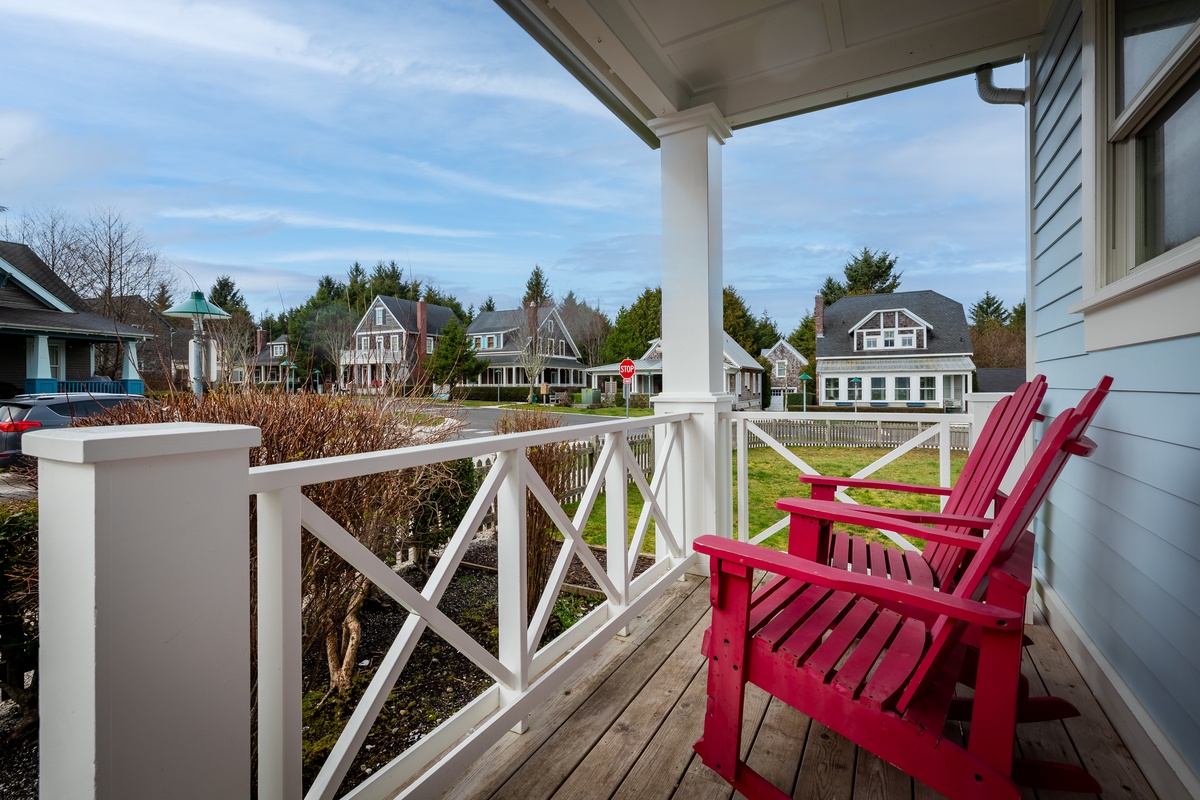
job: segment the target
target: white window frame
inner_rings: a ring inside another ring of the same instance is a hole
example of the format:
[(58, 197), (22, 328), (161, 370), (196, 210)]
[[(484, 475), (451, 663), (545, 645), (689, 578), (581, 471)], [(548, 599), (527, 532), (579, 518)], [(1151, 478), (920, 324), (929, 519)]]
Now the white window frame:
[(938, 385), (937, 376), (920, 376), (918, 382), (919, 400), (922, 402), (937, 402), (937, 387)]
[(382, 306), (379, 306), (374, 309), (374, 324), (381, 327), (384, 323), (384, 310)]
[(272, 347), (272, 357), (283, 357), (286, 353), (286, 346), (283, 344), (273, 344)]
[(887, 380), (885, 376), (872, 376), (869, 378), (870, 384), (870, 402), (887, 402)]
[(369, 336), (360, 336), (360, 351), (368, 351), (370, 348), (370, 341)]
[(911, 378), (908, 376), (898, 376), (894, 378), (893, 387), (894, 399), (899, 402), (905, 402), (910, 401), (911, 395)]
[(391, 334), (390, 339), (390, 348), (392, 351), (396, 351), (400, 349), (400, 338), (399, 334)]
[(1188, 73), (1200, 60), (1200, 22), (1194, 26), (1124, 111), (1116, 112), (1116, 8), (1112, 0), (1096, 0), (1083, 4), (1083, 238), (1082, 300), (1067, 309), (1084, 315), (1084, 348), (1093, 351), (1200, 333), (1200, 316), (1193, 311), (1200, 303), (1200, 237), (1141, 264), (1134, 264), (1138, 218), (1136, 198), (1137, 162), (1135, 136), (1185, 81)]
[(776, 361), (775, 377), (787, 378), (787, 363), (786, 359), (780, 359)]
[(435, 337), (431, 336), (427, 336), (426, 341), (426, 353), (431, 355), (434, 351), (435, 347)]
[[(846, 399), (850, 401), (861, 401), (863, 397), (863, 387), (861, 377), (857, 376), (851, 376), (847, 381)], [(850, 382), (856, 378), (859, 380), (857, 386)]]
[(837, 377), (824, 377), (824, 397), (825, 401), (832, 401), (836, 402), (841, 400), (841, 394), (840, 379)]

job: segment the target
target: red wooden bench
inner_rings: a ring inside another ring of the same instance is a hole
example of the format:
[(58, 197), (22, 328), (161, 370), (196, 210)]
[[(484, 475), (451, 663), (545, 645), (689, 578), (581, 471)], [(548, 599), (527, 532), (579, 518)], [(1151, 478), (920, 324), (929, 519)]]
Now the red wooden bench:
[[(983, 538), (944, 529), (918, 529), (924, 537), (974, 552), (952, 591), (942, 592), (886, 576), (861, 573), (713, 535), (698, 538), (694, 549), (711, 557), (713, 620), (704, 648), (709, 660), (707, 711), (703, 738), (695, 745), (704, 762), (750, 799), (787, 797), (738, 758), (745, 686), (750, 681), (950, 798), (1019, 798), (1018, 782), (1055, 790), (1100, 791), (1097, 782), (1076, 766), (1013, 759), (1013, 743), (1018, 710), (1024, 603), (1031, 579), (1034, 539), (1029, 524), (1070, 455), (1090, 456), (1095, 445), (1083, 435), (1110, 382), (1106, 378), (1077, 409), (1067, 409), (1054, 420), (995, 520), (957, 515), (922, 515), (943, 525), (988, 531)], [(838, 522), (888, 527), (899, 522), (840, 502), (798, 501), (792, 511), (823, 525)], [(965, 746), (943, 735), (956, 687), (968, 665), (976, 692), (970, 711), (970, 731)], [(753, 570), (762, 569), (780, 576), (752, 597)], [(979, 648), (968, 648), (963, 635), (973, 636)]]

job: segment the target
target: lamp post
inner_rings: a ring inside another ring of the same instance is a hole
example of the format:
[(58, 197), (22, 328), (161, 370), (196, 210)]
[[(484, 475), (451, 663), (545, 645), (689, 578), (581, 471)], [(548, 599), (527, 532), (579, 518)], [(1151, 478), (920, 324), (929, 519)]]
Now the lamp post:
[(499, 405), (501, 398), (501, 385), (503, 373), (504, 372), (503, 368), (496, 368), (497, 394), (497, 402)]
[(163, 312), (164, 316), (183, 318), (191, 318), (193, 322), (193, 350), (190, 360), (191, 377), (194, 393), (198, 400), (203, 395), (203, 372), (201, 351), (203, 346), (203, 327), (202, 322), (204, 318), (221, 319), (228, 319), (231, 315), (205, 299), (201, 291), (193, 291), (188, 299)]
[(802, 408), (805, 413), (807, 411), (806, 406), (807, 394), (806, 385), (808, 381), (812, 379), (807, 372), (803, 372), (798, 378), (802, 384)]
[(850, 391), (854, 396), (854, 412), (856, 413), (861, 390), (862, 383), (861, 378), (853, 377), (848, 380), (848, 386), (850, 387)]

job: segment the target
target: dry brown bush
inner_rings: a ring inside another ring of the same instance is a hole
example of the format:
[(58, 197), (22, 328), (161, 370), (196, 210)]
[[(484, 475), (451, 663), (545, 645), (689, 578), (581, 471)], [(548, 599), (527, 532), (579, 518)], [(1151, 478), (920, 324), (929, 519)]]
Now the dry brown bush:
[[(444, 440), (448, 426), (430, 427), (413, 401), (378, 397), (367, 401), (323, 395), (248, 390), (211, 393), (198, 400), (191, 394), (176, 394), (164, 403), (126, 404), (86, 420), (84, 424), (101, 425), (186, 421), (254, 425), (262, 431), (262, 445), (249, 451), (249, 466), (283, 463), (426, 444)], [(302, 492), (380, 558), (391, 562), (395, 553), (406, 545), (410, 522), (431, 496), (455, 490), (451, 465), (437, 464), (304, 487)], [(320, 643), (324, 648), (330, 676), (330, 692), (350, 689), (362, 634), (359, 612), (370, 588), (368, 580), (305, 531), (302, 537), (303, 646), (305, 653)], [(248, 503), (252, 540), (257, 519), (253, 501)], [(254, 547), (251, 541), (250, 558), (254, 575)]]

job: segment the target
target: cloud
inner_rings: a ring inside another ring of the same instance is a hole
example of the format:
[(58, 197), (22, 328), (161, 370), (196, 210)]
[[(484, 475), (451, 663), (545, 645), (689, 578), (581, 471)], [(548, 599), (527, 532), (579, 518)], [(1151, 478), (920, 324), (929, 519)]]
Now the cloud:
[(482, 238), (492, 236), (490, 232), (475, 230), (447, 228), (344, 218), (278, 209), (227, 206), (206, 208), (168, 208), (159, 212), (159, 216), (169, 219), (199, 220), (238, 223), (271, 224), (302, 228), (329, 229), (384, 233), (428, 237), (461, 238)]

